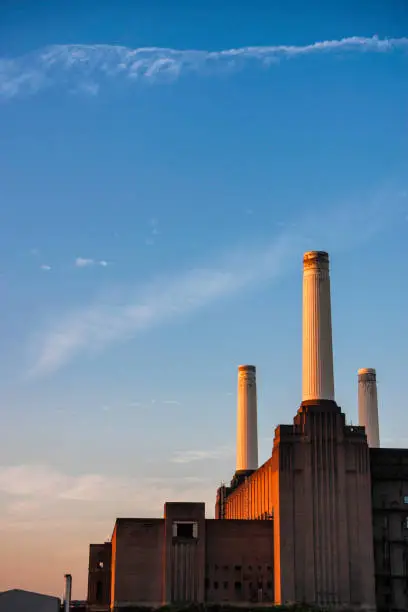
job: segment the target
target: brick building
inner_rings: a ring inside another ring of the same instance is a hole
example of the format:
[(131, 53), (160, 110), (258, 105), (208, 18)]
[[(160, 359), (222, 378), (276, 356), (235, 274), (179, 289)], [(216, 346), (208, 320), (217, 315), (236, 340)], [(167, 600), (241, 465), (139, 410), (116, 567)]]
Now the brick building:
[(359, 426), (347, 425), (345, 415), (335, 401), (332, 341), (329, 260), (327, 252), (314, 251), (304, 254), (303, 287), (303, 325), (302, 400), (292, 423), (276, 427), (271, 457), (258, 468), (256, 368), (252, 364), (238, 367), (237, 452), (236, 471), (229, 486), (222, 486), (217, 491), (215, 520), (204, 519), (204, 504), (166, 503), (164, 519), (117, 519), (111, 543), (90, 546), (88, 605), (92, 611), (177, 602), (249, 603), (257, 601), (278, 603), (299, 602), (331, 608), (387, 612), (408, 611), (408, 450), (379, 449), (379, 430), (376, 373), (372, 367), (359, 369)]
[(372, 508), (377, 608), (379, 612), (385, 611), (402, 612), (408, 610), (408, 450), (402, 449), (382, 449), (370, 449), (372, 485)]
[(267, 462), (234, 488), (235, 479), (231, 487), (217, 494), (216, 518), (229, 519), (261, 519), (272, 514), (275, 546), (275, 602), (280, 603), (291, 601), (303, 601), (326, 605), (365, 605), (374, 609), (374, 570), (371, 510), (371, 489), (369, 451), (363, 428), (346, 426), (345, 417), (338, 406), (328, 401), (303, 402), (292, 425), (282, 425), (276, 428), (272, 456)]
[(120, 518), (116, 520), (111, 543), (90, 546), (88, 594), (88, 609), (95, 612), (109, 609), (116, 610), (144, 605), (155, 606), (173, 602), (181, 603), (196, 602), (240, 603), (261, 601), (270, 603), (274, 601), (273, 560), (273, 534), (271, 521), (221, 520), (205, 519), (205, 508), (203, 503), (165, 503), (164, 519), (148, 519)]
[[(346, 445), (346, 453), (355, 455), (346, 461), (345, 479), (349, 481), (345, 500), (346, 514), (342, 519), (347, 534), (342, 543), (349, 564), (350, 605), (358, 607), (358, 589), (362, 586), (356, 551), (372, 551), (374, 565), (370, 571), (375, 585), (376, 608), (378, 612), (402, 612), (408, 610), (408, 449), (373, 448), (368, 450), (369, 466), (364, 458), (365, 436), (363, 428), (344, 425), (345, 433), (342, 444)], [(275, 483), (282, 426), (276, 432), (273, 454), (259, 469), (241, 476), (235, 475), (230, 486), (218, 488), (216, 502), (216, 517), (220, 519), (246, 519), (251, 522), (274, 517), (279, 509), (279, 501), (274, 505), (273, 487)], [(281, 488), (281, 499), (289, 496), (291, 511), (286, 507), (284, 512), (286, 525), (291, 530), (285, 539), (289, 556), (283, 564), (292, 563), (296, 557), (295, 569), (291, 564), (294, 577), (295, 601), (301, 601), (305, 596), (300, 590), (305, 587), (300, 571), (307, 566), (301, 562), (305, 550), (304, 539), (309, 536), (302, 528), (303, 524), (314, 525), (313, 517), (309, 516), (306, 502), (295, 498), (314, 487), (305, 488), (301, 483), (302, 474), (308, 462), (303, 459), (297, 463), (292, 461), (300, 438), (296, 436), (289, 463), (298, 476), (290, 475), (286, 494)], [(370, 500), (368, 519), (361, 515), (365, 508), (361, 504), (361, 472), (369, 476)], [(316, 558), (316, 543), (307, 548), (309, 568), (308, 576), (309, 586), (321, 584), (315, 574)], [(303, 452), (315, 453), (312, 442), (303, 439)], [(371, 542), (363, 544), (364, 524), (372, 533)], [(340, 530), (333, 529), (329, 537), (325, 536), (325, 542), (330, 543), (330, 538), (341, 536)], [(331, 510), (336, 521), (340, 522), (340, 508)], [(332, 547), (329, 559), (333, 563), (336, 548)], [(355, 443), (362, 445), (359, 452), (353, 450)], [(285, 473), (292, 471), (287, 466), (282, 468)], [(279, 533), (275, 537), (282, 537), (282, 524)], [(290, 435), (286, 429), (286, 440), (290, 439)], [(278, 526), (273, 520), (275, 534)], [(326, 581), (331, 578), (327, 572)], [(308, 593), (309, 600), (314, 596)]]
[[(231, 487), (217, 491), (216, 519), (205, 519), (203, 503), (165, 503), (163, 519), (120, 518), (116, 520), (111, 542), (90, 545), (88, 592), (88, 610), (95, 612), (128, 608), (141, 605), (154, 606), (175, 602), (251, 603), (261, 601), (265, 603), (276, 602), (275, 583), (277, 574), (274, 570), (275, 555), (281, 551), (274, 546), (274, 509), (271, 503), (274, 464), (271, 458), (258, 469), (241, 480), (235, 476)], [(366, 548), (373, 550), (376, 609), (380, 612), (405, 612), (408, 608), (408, 449), (369, 449), (369, 468), (371, 497), (369, 522), (372, 533), (372, 544)], [(299, 572), (299, 554), (303, 544), (289, 539), (285, 542), (290, 564), (296, 557)], [(360, 580), (355, 563), (350, 565), (350, 587), (354, 589)], [(295, 601), (302, 601), (302, 580), (294, 574)], [(364, 434), (359, 426), (345, 430), (363, 444)], [(348, 476), (356, 478), (358, 463), (348, 460)], [(306, 520), (307, 508), (300, 504), (297, 511), (299, 524)], [(352, 512), (357, 512), (358, 498), (354, 496), (347, 505)], [(309, 580), (317, 580), (313, 575), (315, 564), (313, 557), (310, 561)], [(354, 550), (361, 545), (361, 535), (357, 532)], [(360, 603), (351, 601), (351, 607), (361, 608)], [(314, 556), (316, 550), (311, 546), (309, 554)], [(225, 520), (220, 520), (223, 506)]]

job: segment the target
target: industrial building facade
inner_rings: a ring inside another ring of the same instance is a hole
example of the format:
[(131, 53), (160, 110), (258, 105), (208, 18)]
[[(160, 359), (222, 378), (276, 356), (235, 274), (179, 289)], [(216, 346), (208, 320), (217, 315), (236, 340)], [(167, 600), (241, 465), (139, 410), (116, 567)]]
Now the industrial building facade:
[(205, 503), (165, 503), (164, 519), (117, 519), (111, 542), (103, 545), (91, 545), (90, 554), (88, 593), (88, 607), (92, 610), (115, 610), (143, 605), (160, 606), (164, 602), (188, 603), (205, 601), (230, 603), (255, 602), (274, 602), (273, 541), (272, 522), (239, 520), (223, 521), (205, 518)]
[(364, 428), (345, 426), (345, 417), (334, 403), (327, 401), (303, 403), (292, 425), (282, 425), (276, 429), (272, 457), (260, 468), (247, 477), (243, 483), (232, 490), (218, 493), (219, 501), (224, 501), (225, 509), (217, 508), (217, 516), (227, 519), (240, 518), (257, 519), (273, 514), (275, 553), (275, 596), (277, 602), (304, 601), (327, 605), (343, 604), (356, 605), (364, 603), (374, 608), (374, 570), (371, 510), (371, 486), (369, 453)]
[(281, 604), (299, 602), (330, 608), (390, 612), (408, 611), (408, 450), (379, 449), (379, 435), (376, 372), (370, 367), (358, 371), (359, 426), (347, 425), (345, 415), (335, 401), (334, 384), (329, 264), (328, 253), (318, 251), (305, 253), (303, 264), (303, 321), (302, 400), (292, 424), (276, 427), (271, 457), (258, 468), (256, 368), (248, 365), (238, 367), (237, 444), (236, 471), (229, 486), (221, 486), (216, 494), (215, 520), (205, 519), (204, 504), (166, 503), (164, 519), (117, 519), (111, 542), (90, 547), (88, 605), (91, 610), (118, 610), (142, 605), (157, 606), (167, 603), (212, 602), (244, 603), (259, 602)]

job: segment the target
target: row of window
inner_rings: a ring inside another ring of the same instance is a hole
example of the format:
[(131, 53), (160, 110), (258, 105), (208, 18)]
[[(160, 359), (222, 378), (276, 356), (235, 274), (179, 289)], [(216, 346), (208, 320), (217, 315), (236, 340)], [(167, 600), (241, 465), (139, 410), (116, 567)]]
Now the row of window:
[[(100, 569), (104, 569), (104, 562), (100, 559), (97, 563), (97, 568)], [(242, 565), (237, 565), (233, 566), (235, 571), (241, 571), (242, 569)], [(223, 565), (222, 568), (223, 570), (228, 571), (230, 570), (230, 566), (226, 565)], [(254, 566), (250, 565), (246, 567), (247, 571), (252, 571)], [(222, 569), (216, 564), (213, 566), (214, 570)], [(258, 570), (258, 571), (262, 571), (263, 567), (259, 565), (257, 566)], [(267, 569), (268, 571), (272, 571), (272, 567), (268, 564)], [(207, 563), (206, 568), (207, 572), (210, 568), (210, 567)], [(408, 517), (405, 519), (407, 524), (406, 525), (408, 528)]]
[[(239, 592), (242, 588), (242, 581), (234, 581), (234, 589)], [(213, 581), (213, 589), (217, 591), (220, 587), (219, 581)], [(209, 579), (205, 579), (205, 588), (207, 589), (211, 588), (211, 583)], [(225, 580), (222, 584), (225, 591), (229, 588), (229, 582)], [(266, 584), (266, 588), (269, 590), (272, 589), (272, 581), (268, 581)], [(262, 582), (258, 582), (257, 588), (262, 590), (263, 586)], [(249, 581), (248, 586), (252, 590), (253, 583)]]
[[(222, 569), (228, 572), (231, 568), (227, 565), (220, 566), (216, 564), (213, 564), (215, 565), (211, 567), (216, 571)], [(233, 568), (236, 571), (242, 571), (242, 565), (234, 565)], [(248, 565), (246, 568), (247, 571), (251, 571), (254, 569), (256, 570), (256, 566), (254, 567), (252, 565)], [(257, 567), (258, 571), (262, 571), (263, 570), (263, 566), (259, 565)], [(267, 567), (267, 571), (272, 571), (272, 566), (268, 565)], [(207, 563), (206, 568), (207, 572), (210, 568), (210, 567)]]

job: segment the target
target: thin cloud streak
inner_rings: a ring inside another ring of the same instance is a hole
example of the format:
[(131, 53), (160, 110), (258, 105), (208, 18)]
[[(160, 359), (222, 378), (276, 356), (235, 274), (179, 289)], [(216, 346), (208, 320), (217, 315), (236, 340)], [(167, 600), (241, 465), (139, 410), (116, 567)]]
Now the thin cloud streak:
[[(210, 480), (192, 477), (123, 477), (89, 473), (74, 475), (62, 472), (47, 464), (23, 464), (8, 466), (0, 466), (0, 494), (6, 497), (0, 512), (0, 531), (21, 530), (39, 532), (51, 522), (69, 522), (76, 513), (75, 509), (80, 503), (82, 508), (97, 508), (88, 516), (98, 514), (99, 519), (110, 517), (107, 525), (110, 530), (114, 519), (118, 515), (161, 515), (164, 500), (181, 501), (194, 500), (204, 492), (207, 503), (212, 498), (214, 485)], [(81, 520), (73, 518), (77, 524)]]
[(213, 459), (218, 459), (222, 457), (228, 457), (233, 455), (234, 450), (230, 448), (226, 447), (224, 448), (209, 450), (202, 450), (204, 451), (197, 450), (177, 451), (170, 460), (171, 462), (181, 464), (188, 464), (193, 462), (210, 460)]
[(87, 258), (77, 257), (75, 261), (75, 266), (79, 268), (90, 267), (94, 266), (95, 265), (99, 265), (103, 267), (105, 267), (109, 264), (106, 260), (102, 260), (98, 261), (90, 258)]
[(168, 48), (148, 47), (134, 49), (117, 45), (85, 45), (79, 44), (50, 46), (14, 59), (6, 58), (0, 59), (0, 97), (7, 99), (23, 94), (33, 94), (45, 88), (59, 84), (68, 84), (70, 92), (70, 76), (75, 86), (75, 91), (81, 91), (93, 96), (97, 95), (102, 84), (108, 79), (120, 79), (132, 82), (143, 80), (152, 82), (173, 80), (186, 73), (199, 73), (205, 75), (221, 72), (237, 70), (248, 64), (255, 63), (267, 67), (285, 59), (296, 58), (306, 55), (331, 52), (389, 52), (395, 50), (408, 48), (408, 37), (381, 39), (377, 36), (369, 37), (354, 36), (337, 40), (318, 41), (307, 45), (281, 45), (256, 47), (252, 46), (218, 51), (198, 50), (180, 50)]
[(289, 224), (270, 244), (252, 251), (248, 248), (227, 255), (215, 265), (205, 268), (195, 268), (175, 276), (157, 279), (146, 286), (132, 288), (124, 294), (117, 295), (118, 302), (98, 300), (78, 310), (64, 313), (37, 334), (31, 341), (32, 366), (29, 372), (30, 377), (47, 375), (57, 370), (81, 353), (93, 353), (121, 340), (129, 340), (150, 329), (200, 310), (215, 302), (279, 279), (284, 274), (288, 274), (300, 264), (302, 251), (320, 248), (328, 249), (332, 252), (356, 247), (371, 239), (391, 222), (400, 217), (400, 198), (388, 190), (384, 190), (363, 202), (353, 200), (328, 212), (316, 211), (294, 224)]
[(292, 237), (282, 236), (266, 249), (254, 252), (236, 253), (225, 258), (218, 266), (211, 268), (197, 268), (175, 277), (159, 279), (147, 286), (134, 291), (123, 297), (120, 304), (110, 303), (102, 304), (98, 302), (72, 313), (65, 314), (38, 338), (36, 344), (36, 361), (30, 373), (35, 376), (48, 374), (56, 370), (75, 356), (78, 352), (99, 350), (111, 343), (123, 339), (129, 339), (146, 330), (181, 316), (191, 313), (260, 281), (278, 277), (283, 267), (284, 260), (291, 250)]

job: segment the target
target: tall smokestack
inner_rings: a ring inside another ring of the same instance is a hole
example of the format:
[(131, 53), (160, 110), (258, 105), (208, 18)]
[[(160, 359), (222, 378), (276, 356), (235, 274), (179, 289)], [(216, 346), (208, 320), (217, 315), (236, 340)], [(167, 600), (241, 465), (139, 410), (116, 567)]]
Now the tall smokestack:
[(303, 261), (303, 343), (302, 386), (302, 401), (319, 400), (329, 400), (334, 401), (334, 386), (333, 363), (331, 309), (329, 262), (328, 252), (320, 251), (311, 251), (304, 254)]
[(256, 377), (256, 370), (255, 366), (249, 365), (240, 365), (238, 368), (238, 387), (237, 410), (237, 445), (236, 472), (251, 470), (256, 470), (258, 466), (257, 406)]
[(64, 608), (64, 612), (70, 612), (71, 603), (72, 585), (72, 577), (69, 573), (64, 576), (65, 580), (65, 587)]
[(372, 368), (364, 368), (358, 370), (358, 411), (359, 425), (365, 427), (368, 445), (369, 447), (376, 448), (380, 447), (379, 430), (378, 405), (377, 393), (376, 370)]

